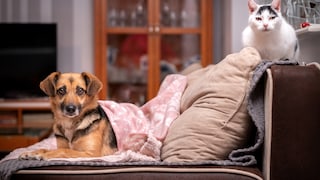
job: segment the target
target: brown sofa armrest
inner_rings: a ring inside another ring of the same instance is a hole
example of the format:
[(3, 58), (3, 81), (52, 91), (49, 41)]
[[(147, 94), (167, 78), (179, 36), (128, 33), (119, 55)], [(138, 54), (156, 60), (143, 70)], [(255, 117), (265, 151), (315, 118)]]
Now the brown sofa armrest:
[(272, 117), (270, 138), (271, 136), (269, 177), (273, 180), (294, 179), (320, 179), (320, 173), (318, 172), (320, 147), (320, 143), (319, 139), (320, 133), (320, 71), (318, 67), (314, 65), (305, 66), (275, 65), (271, 67), (272, 80), (272, 100), (271, 119)]

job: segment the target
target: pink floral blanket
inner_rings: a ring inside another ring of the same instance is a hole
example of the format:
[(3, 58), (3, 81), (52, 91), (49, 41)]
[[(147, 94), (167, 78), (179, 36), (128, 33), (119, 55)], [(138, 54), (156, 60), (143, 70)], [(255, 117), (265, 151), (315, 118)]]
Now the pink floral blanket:
[[(180, 114), (180, 99), (186, 86), (187, 80), (185, 76), (176, 74), (166, 76), (162, 83), (158, 92), (157, 96), (152, 99), (142, 106), (141, 107), (128, 103), (117, 103), (113, 101), (99, 101), (99, 103), (106, 113), (111, 123), (117, 138), (118, 152), (113, 155), (95, 158), (62, 158), (50, 159), (53, 160), (78, 161), (86, 161), (95, 160), (113, 162), (153, 161), (160, 161), (160, 150), (168, 129), (171, 124)], [(38, 149), (55, 149), (57, 148), (55, 136), (51, 135), (51, 136), (31, 146), (14, 150), (10, 154), (0, 161), (1, 162), (11, 159), (17, 159), (22, 152), (31, 151)]]

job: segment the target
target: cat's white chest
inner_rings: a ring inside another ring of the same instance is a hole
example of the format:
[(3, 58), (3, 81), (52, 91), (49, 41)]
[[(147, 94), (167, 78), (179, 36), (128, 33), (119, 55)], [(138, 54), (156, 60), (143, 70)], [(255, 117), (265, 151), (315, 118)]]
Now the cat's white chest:
[(259, 52), (261, 56), (261, 58), (266, 60), (270, 60), (275, 61), (273, 60), (287, 59), (292, 58), (288, 56), (287, 51), (288, 53), (288, 49), (284, 44), (278, 43), (274, 43), (264, 44), (260, 43), (255, 45), (254, 45)]
[(252, 31), (248, 26), (243, 32), (242, 37), (242, 39), (244, 47), (252, 47), (256, 48), (259, 52), (262, 59), (269, 60), (271, 60), (295, 59), (295, 52), (295, 47), (297, 42), (294, 32), (261, 32), (257, 33)]

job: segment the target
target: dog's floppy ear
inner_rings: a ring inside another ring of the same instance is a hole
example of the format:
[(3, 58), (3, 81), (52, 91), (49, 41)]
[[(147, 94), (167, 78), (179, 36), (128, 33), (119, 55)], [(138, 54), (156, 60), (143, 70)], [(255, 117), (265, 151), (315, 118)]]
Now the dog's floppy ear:
[(93, 74), (86, 72), (82, 72), (81, 74), (84, 79), (86, 83), (87, 89), (87, 93), (89, 96), (93, 96), (97, 94), (102, 88), (102, 84), (100, 80), (95, 76)]
[(58, 80), (60, 75), (61, 75), (61, 72), (53, 72), (42, 81), (40, 83), (40, 89), (48, 95), (48, 96), (52, 97), (56, 96), (55, 95), (56, 84)]

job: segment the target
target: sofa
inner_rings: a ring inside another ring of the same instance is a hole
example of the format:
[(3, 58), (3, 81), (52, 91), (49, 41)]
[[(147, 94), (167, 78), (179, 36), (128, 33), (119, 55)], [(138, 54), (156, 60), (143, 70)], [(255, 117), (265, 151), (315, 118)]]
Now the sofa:
[[(277, 63), (260, 61), (254, 69), (259, 65), (265, 67), (265, 71), (261, 71), (260, 79), (254, 88), (256, 93), (249, 97), (246, 105), (248, 109), (249, 118), (253, 118), (254, 113), (250, 113), (250, 104), (254, 110), (257, 102), (262, 100), (263, 108), (261, 112), (255, 112), (255, 116), (262, 113), (263, 123), (262, 132), (258, 128), (251, 128), (245, 142), (238, 145), (239, 150), (228, 151), (226, 159), (231, 158), (227, 161), (204, 159), (200, 161), (194, 161), (207, 155), (201, 156), (194, 159), (188, 156), (189, 152), (181, 158), (175, 154), (173, 159), (169, 152), (161, 156), (164, 159), (172, 159), (174, 161), (138, 162), (116, 162), (100, 163), (92, 162), (72, 163), (61, 160), (56, 163), (42, 161), (42, 162), (11, 160), (4, 161), (0, 165), (1, 179), (107, 179), (221, 179), (270, 179), (274, 180), (293, 179), (320, 179), (320, 175), (316, 169), (319, 158), (317, 154), (320, 150), (320, 142), (316, 139), (319, 134), (320, 124), (320, 67), (318, 63), (311, 63), (307, 65), (300, 65), (296, 63), (285, 62)], [(171, 147), (168, 138), (164, 142), (162, 151), (172, 148), (182, 154), (181, 148), (198, 144), (197, 140), (185, 142), (179, 150), (176, 146)], [(167, 135), (175, 138), (172, 130), (181, 126), (173, 124)], [(20, 165), (24, 163), (25, 165), (13, 170), (5, 167)], [(242, 158), (243, 163), (233, 163)], [(251, 164), (251, 156), (255, 158)], [(250, 92), (250, 86), (245, 93)], [(232, 157), (232, 152), (238, 155)], [(191, 73), (198, 71), (193, 69)], [(250, 70), (249, 74), (254, 74)], [(249, 151), (240, 151), (244, 149)], [(254, 79), (254, 75), (250, 80)]]

